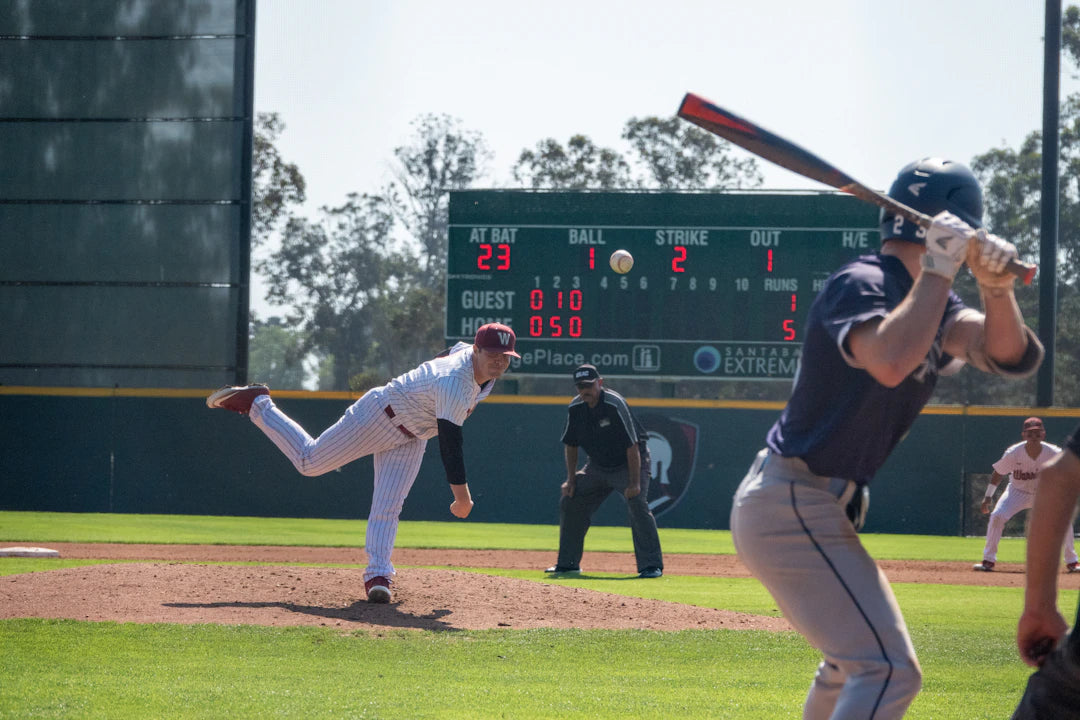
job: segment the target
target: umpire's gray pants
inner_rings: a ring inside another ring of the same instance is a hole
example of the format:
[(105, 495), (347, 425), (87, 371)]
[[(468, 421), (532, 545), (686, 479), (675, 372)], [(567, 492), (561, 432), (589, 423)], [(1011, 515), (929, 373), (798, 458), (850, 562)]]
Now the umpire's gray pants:
[(761, 451), (736, 493), (731, 515), (731, 532), (740, 559), (771, 593), (785, 617), (823, 656), (804, 706), (804, 720), (889, 720), (902, 717), (921, 686), (921, 671), (903, 618), (887, 580), (863, 547), (844, 510), (855, 488), (853, 482), (813, 475), (800, 458), (787, 458)]
[(647, 499), (649, 484), (649, 466), (648, 455), (643, 455), (640, 484), (641, 492), (632, 499), (625, 498), (624, 492), (628, 484), (629, 474), (627, 466), (612, 470), (607, 470), (596, 467), (590, 462), (576, 473), (575, 491), (572, 497), (562, 496), (560, 503), (560, 543), (557, 563), (558, 567), (575, 568), (580, 567), (585, 536), (591, 524), (592, 516), (612, 491), (617, 491), (627, 504), (629, 519), (638, 573), (649, 568), (663, 568), (663, 558), (655, 518), (648, 506)]

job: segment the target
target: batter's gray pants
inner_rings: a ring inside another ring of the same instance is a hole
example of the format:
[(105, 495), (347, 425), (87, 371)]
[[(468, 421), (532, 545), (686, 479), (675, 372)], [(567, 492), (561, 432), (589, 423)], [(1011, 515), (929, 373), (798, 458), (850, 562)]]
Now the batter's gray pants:
[(921, 672), (907, 628), (887, 580), (863, 547), (844, 509), (855, 489), (855, 482), (813, 475), (801, 459), (780, 457), (762, 450), (738, 489), (731, 512), (731, 530), (739, 558), (772, 594), (784, 616), (824, 657), (814, 678), (803, 709), (804, 720), (890, 720), (902, 717), (921, 687)]
[(649, 462), (646, 454), (642, 459), (640, 493), (632, 499), (626, 499), (624, 494), (629, 478), (628, 467), (612, 470), (597, 468), (588, 463), (576, 473), (576, 485), (573, 497), (562, 496), (560, 503), (560, 543), (557, 563), (559, 567), (578, 568), (582, 557), (584, 540), (594, 514), (612, 491), (617, 491), (627, 504), (629, 519), (638, 573), (649, 568), (663, 568), (663, 558), (655, 519), (647, 503), (649, 484)]

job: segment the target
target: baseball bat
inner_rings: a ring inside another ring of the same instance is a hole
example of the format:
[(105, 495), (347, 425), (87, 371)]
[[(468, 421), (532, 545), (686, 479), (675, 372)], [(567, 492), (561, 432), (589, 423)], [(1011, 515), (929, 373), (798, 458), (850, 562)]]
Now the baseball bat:
[[(747, 120), (736, 115), (693, 93), (686, 93), (678, 111), (678, 116), (788, 170), (838, 189), (871, 204), (884, 208), (924, 228), (929, 228), (933, 222), (931, 217), (859, 182), (817, 156)], [(1007, 270), (1022, 280), (1025, 285), (1030, 285), (1037, 270), (1036, 266), (1016, 259), (1010, 259)]]

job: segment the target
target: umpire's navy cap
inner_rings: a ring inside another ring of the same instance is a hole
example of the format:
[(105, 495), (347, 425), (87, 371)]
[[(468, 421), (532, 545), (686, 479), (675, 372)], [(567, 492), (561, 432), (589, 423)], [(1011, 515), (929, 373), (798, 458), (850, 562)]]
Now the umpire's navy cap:
[(575, 384), (591, 384), (600, 378), (600, 376), (595, 366), (588, 364), (584, 364), (575, 369), (573, 376)]
[(519, 358), (521, 357), (515, 350), (516, 336), (514, 332), (509, 326), (499, 323), (488, 323), (478, 329), (475, 336), (475, 345), (484, 350), (493, 351)]

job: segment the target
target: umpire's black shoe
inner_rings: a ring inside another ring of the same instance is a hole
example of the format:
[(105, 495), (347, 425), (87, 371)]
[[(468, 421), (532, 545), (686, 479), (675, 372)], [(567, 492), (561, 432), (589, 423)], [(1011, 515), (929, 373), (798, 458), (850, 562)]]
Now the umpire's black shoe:
[(556, 565), (546, 569), (544, 572), (554, 574), (580, 574), (581, 571), (579, 567), (569, 567)]
[(639, 573), (639, 578), (649, 579), (660, 578), (663, 574), (662, 569), (657, 567), (650, 567), (643, 570)]

